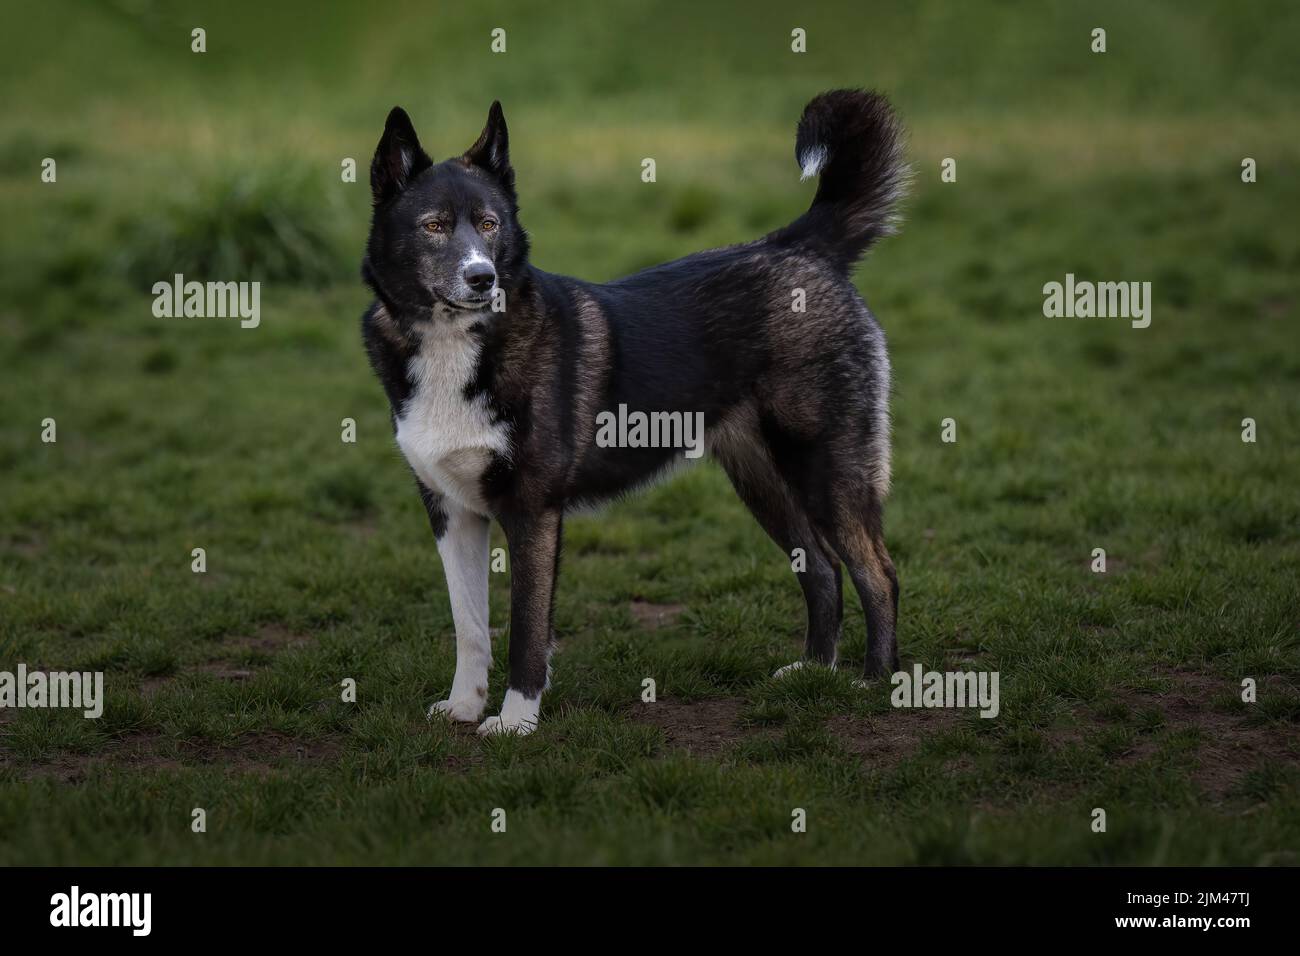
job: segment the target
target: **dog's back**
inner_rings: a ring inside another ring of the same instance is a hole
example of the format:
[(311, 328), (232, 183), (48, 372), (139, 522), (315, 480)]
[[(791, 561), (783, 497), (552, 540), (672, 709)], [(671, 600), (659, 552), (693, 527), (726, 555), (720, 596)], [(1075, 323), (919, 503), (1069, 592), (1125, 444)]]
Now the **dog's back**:
[[(856, 91), (837, 91), (817, 97), (805, 109), (797, 134), (796, 157), (805, 176), (822, 173), (812, 208), (795, 222), (754, 242), (701, 252), (599, 286), (553, 275), (546, 279), (575, 303), (568, 311), (581, 315), (582, 341), (597, 348), (620, 374), (609, 377), (602, 407), (672, 409), (704, 415), (715, 451), (748, 439), (741, 422), (759, 422), (767, 439), (795, 449), (831, 440), (858, 449), (868, 486), (857, 490), (883, 500), (889, 484), (889, 363), (883, 334), (849, 278), (852, 267), (876, 239), (892, 231), (906, 178), (898, 127), (883, 96)], [(576, 498), (598, 497), (613, 455), (588, 455), (571, 491)], [(646, 450), (642, 463), (652, 469), (672, 457)]]

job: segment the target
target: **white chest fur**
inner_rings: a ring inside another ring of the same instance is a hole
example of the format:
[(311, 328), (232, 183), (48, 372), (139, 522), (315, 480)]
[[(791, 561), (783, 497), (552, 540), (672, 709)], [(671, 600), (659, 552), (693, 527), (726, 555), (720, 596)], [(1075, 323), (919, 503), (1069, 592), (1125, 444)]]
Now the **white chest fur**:
[(485, 398), (480, 395), (466, 401), (464, 390), (476, 371), (480, 342), (458, 325), (440, 321), (424, 333), (419, 351), (409, 362), (408, 373), (413, 387), (397, 419), (396, 440), (401, 452), (422, 482), (461, 506), (482, 514), (487, 512), (479, 481), (493, 454), (509, 454), (508, 428), (493, 422)]

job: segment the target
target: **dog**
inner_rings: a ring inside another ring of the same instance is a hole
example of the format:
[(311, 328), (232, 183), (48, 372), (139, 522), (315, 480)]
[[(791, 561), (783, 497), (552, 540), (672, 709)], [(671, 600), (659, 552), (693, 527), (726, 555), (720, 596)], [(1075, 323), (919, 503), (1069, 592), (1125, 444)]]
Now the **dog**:
[[(884, 334), (849, 278), (855, 265), (875, 240), (896, 230), (896, 208), (908, 180), (900, 125), (884, 96), (861, 90), (835, 90), (813, 98), (797, 124), (795, 154), (804, 179), (819, 177), (813, 203), (797, 220), (755, 241), (697, 253), (602, 285), (545, 272), (529, 263), (529, 238), (520, 222), (506, 121), (496, 101), (477, 140), (464, 154), (436, 163), (424, 152), (408, 114), (398, 106), (389, 113), (369, 171), (374, 210), (361, 273), (376, 298), (362, 319), (364, 348), (389, 401), (396, 443), (413, 473), (444, 565), (456, 637), (456, 666), (448, 698), (432, 705), (428, 715), (479, 724), (479, 734), (528, 733), (538, 726), (542, 693), (549, 684), (554, 605), (565, 513), (619, 496), (668, 471), (679, 451), (667, 446), (612, 447), (594, 440), (599, 416), (614, 409), (703, 415), (706, 451), (722, 466), (742, 501), (792, 563), (808, 607), (804, 656), (777, 675), (808, 662), (834, 667), (842, 628), (842, 563), (862, 601), (869, 638), (863, 676), (867, 680), (897, 671), (898, 578), (883, 537), (883, 506), (890, 484), (890, 368)], [(503, 528), (511, 563), (508, 681), (500, 713), (484, 720), (492, 655), (488, 621), (489, 521)]]

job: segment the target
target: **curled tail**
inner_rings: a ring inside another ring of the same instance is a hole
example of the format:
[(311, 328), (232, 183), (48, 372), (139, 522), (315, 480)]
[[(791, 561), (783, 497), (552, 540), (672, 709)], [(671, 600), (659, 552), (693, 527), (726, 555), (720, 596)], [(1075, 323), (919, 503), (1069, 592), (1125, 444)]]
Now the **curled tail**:
[(826, 257), (847, 273), (878, 237), (894, 233), (897, 222), (896, 206), (909, 182), (909, 170), (903, 155), (902, 128), (886, 98), (880, 93), (848, 89), (825, 92), (808, 103), (798, 124), (795, 154), (804, 179), (819, 175), (819, 186), (811, 207), (801, 218), (773, 235), (771, 240), (805, 248)]

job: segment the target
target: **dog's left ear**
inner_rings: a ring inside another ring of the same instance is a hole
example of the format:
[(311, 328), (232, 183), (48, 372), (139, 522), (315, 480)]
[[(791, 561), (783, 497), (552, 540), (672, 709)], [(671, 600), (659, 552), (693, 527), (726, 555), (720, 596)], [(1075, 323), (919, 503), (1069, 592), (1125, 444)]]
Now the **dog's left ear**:
[(494, 101), (490, 108), (486, 124), (477, 141), (467, 151), (464, 157), (466, 161), (492, 173), (509, 190), (514, 191), (514, 172), (509, 160), (507, 127), (500, 101)]

